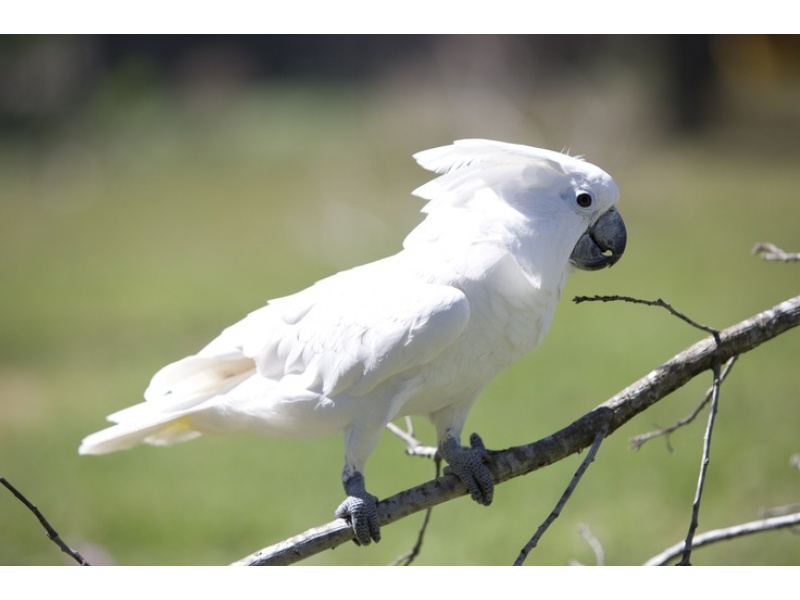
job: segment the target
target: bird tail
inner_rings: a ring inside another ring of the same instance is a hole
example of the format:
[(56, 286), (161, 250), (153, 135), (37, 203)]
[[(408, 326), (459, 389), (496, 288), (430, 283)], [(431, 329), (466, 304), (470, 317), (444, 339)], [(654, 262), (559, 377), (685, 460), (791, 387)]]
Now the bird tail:
[(200, 356), (190, 356), (165, 367), (154, 376), (145, 394), (146, 401), (114, 413), (107, 418), (116, 425), (90, 435), (83, 440), (78, 454), (103, 454), (130, 448), (141, 443), (163, 446), (189, 440), (199, 436), (202, 432), (194, 418), (213, 404), (208, 401), (228, 392), (255, 373), (255, 364), (251, 359), (240, 356), (233, 358), (219, 358)]
[(82, 442), (79, 448), (79, 455), (98, 455), (131, 448), (141, 443), (147, 443), (153, 445), (169, 445), (183, 441), (187, 441), (201, 435), (201, 432), (193, 428), (190, 417), (186, 415), (161, 415), (160, 417), (153, 415), (151, 419), (121, 423), (87, 436)]

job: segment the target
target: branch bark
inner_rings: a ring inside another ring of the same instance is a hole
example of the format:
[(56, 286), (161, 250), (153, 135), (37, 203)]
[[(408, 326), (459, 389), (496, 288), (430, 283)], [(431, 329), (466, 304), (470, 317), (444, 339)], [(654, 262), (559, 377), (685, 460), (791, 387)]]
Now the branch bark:
[[(608, 436), (635, 416), (676, 390), (701, 373), (736, 356), (751, 350), (800, 324), (800, 295), (775, 306), (694, 344), (588, 413), (561, 430), (536, 442), (499, 451), (490, 451), (488, 465), (497, 484), (529, 473), (563, 459), (592, 445), (599, 430), (608, 427)], [(246, 556), (234, 564), (243, 566), (288, 565), (352, 540), (352, 531), (344, 520), (338, 519)], [(466, 489), (455, 476), (448, 475), (433, 480), (385, 499), (379, 503), (380, 523), (384, 526), (410, 515), (466, 494)]]

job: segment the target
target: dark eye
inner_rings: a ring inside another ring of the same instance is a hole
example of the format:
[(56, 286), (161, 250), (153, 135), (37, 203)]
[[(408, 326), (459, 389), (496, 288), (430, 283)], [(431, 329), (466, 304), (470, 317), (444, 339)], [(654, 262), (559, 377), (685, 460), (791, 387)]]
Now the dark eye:
[(591, 206), (593, 202), (592, 196), (585, 192), (577, 194), (576, 201), (579, 206), (583, 208), (587, 208)]

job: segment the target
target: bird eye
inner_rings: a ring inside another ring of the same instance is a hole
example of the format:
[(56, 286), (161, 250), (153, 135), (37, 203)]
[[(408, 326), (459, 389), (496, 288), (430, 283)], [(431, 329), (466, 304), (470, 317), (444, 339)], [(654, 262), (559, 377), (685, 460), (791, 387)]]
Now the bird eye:
[(576, 201), (579, 206), (583, 208), (588, 208), (592, 205), (593, 201), (592, 197), (589, 193), (583, 192), (576, 195)]

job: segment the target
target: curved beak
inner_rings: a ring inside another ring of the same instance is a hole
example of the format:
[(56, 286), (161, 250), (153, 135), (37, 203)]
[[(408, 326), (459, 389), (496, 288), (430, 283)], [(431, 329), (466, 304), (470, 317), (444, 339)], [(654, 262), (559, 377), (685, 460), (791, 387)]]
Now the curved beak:
[(612, 208), (600, 216), (579, 239), (570, 256), (570, 262), (578, 268), (584, 270), (593, 271), (614, 265), (621, 257), (625, 250), (627, 239), (626, 227), (622, 218), (618, 211)]

